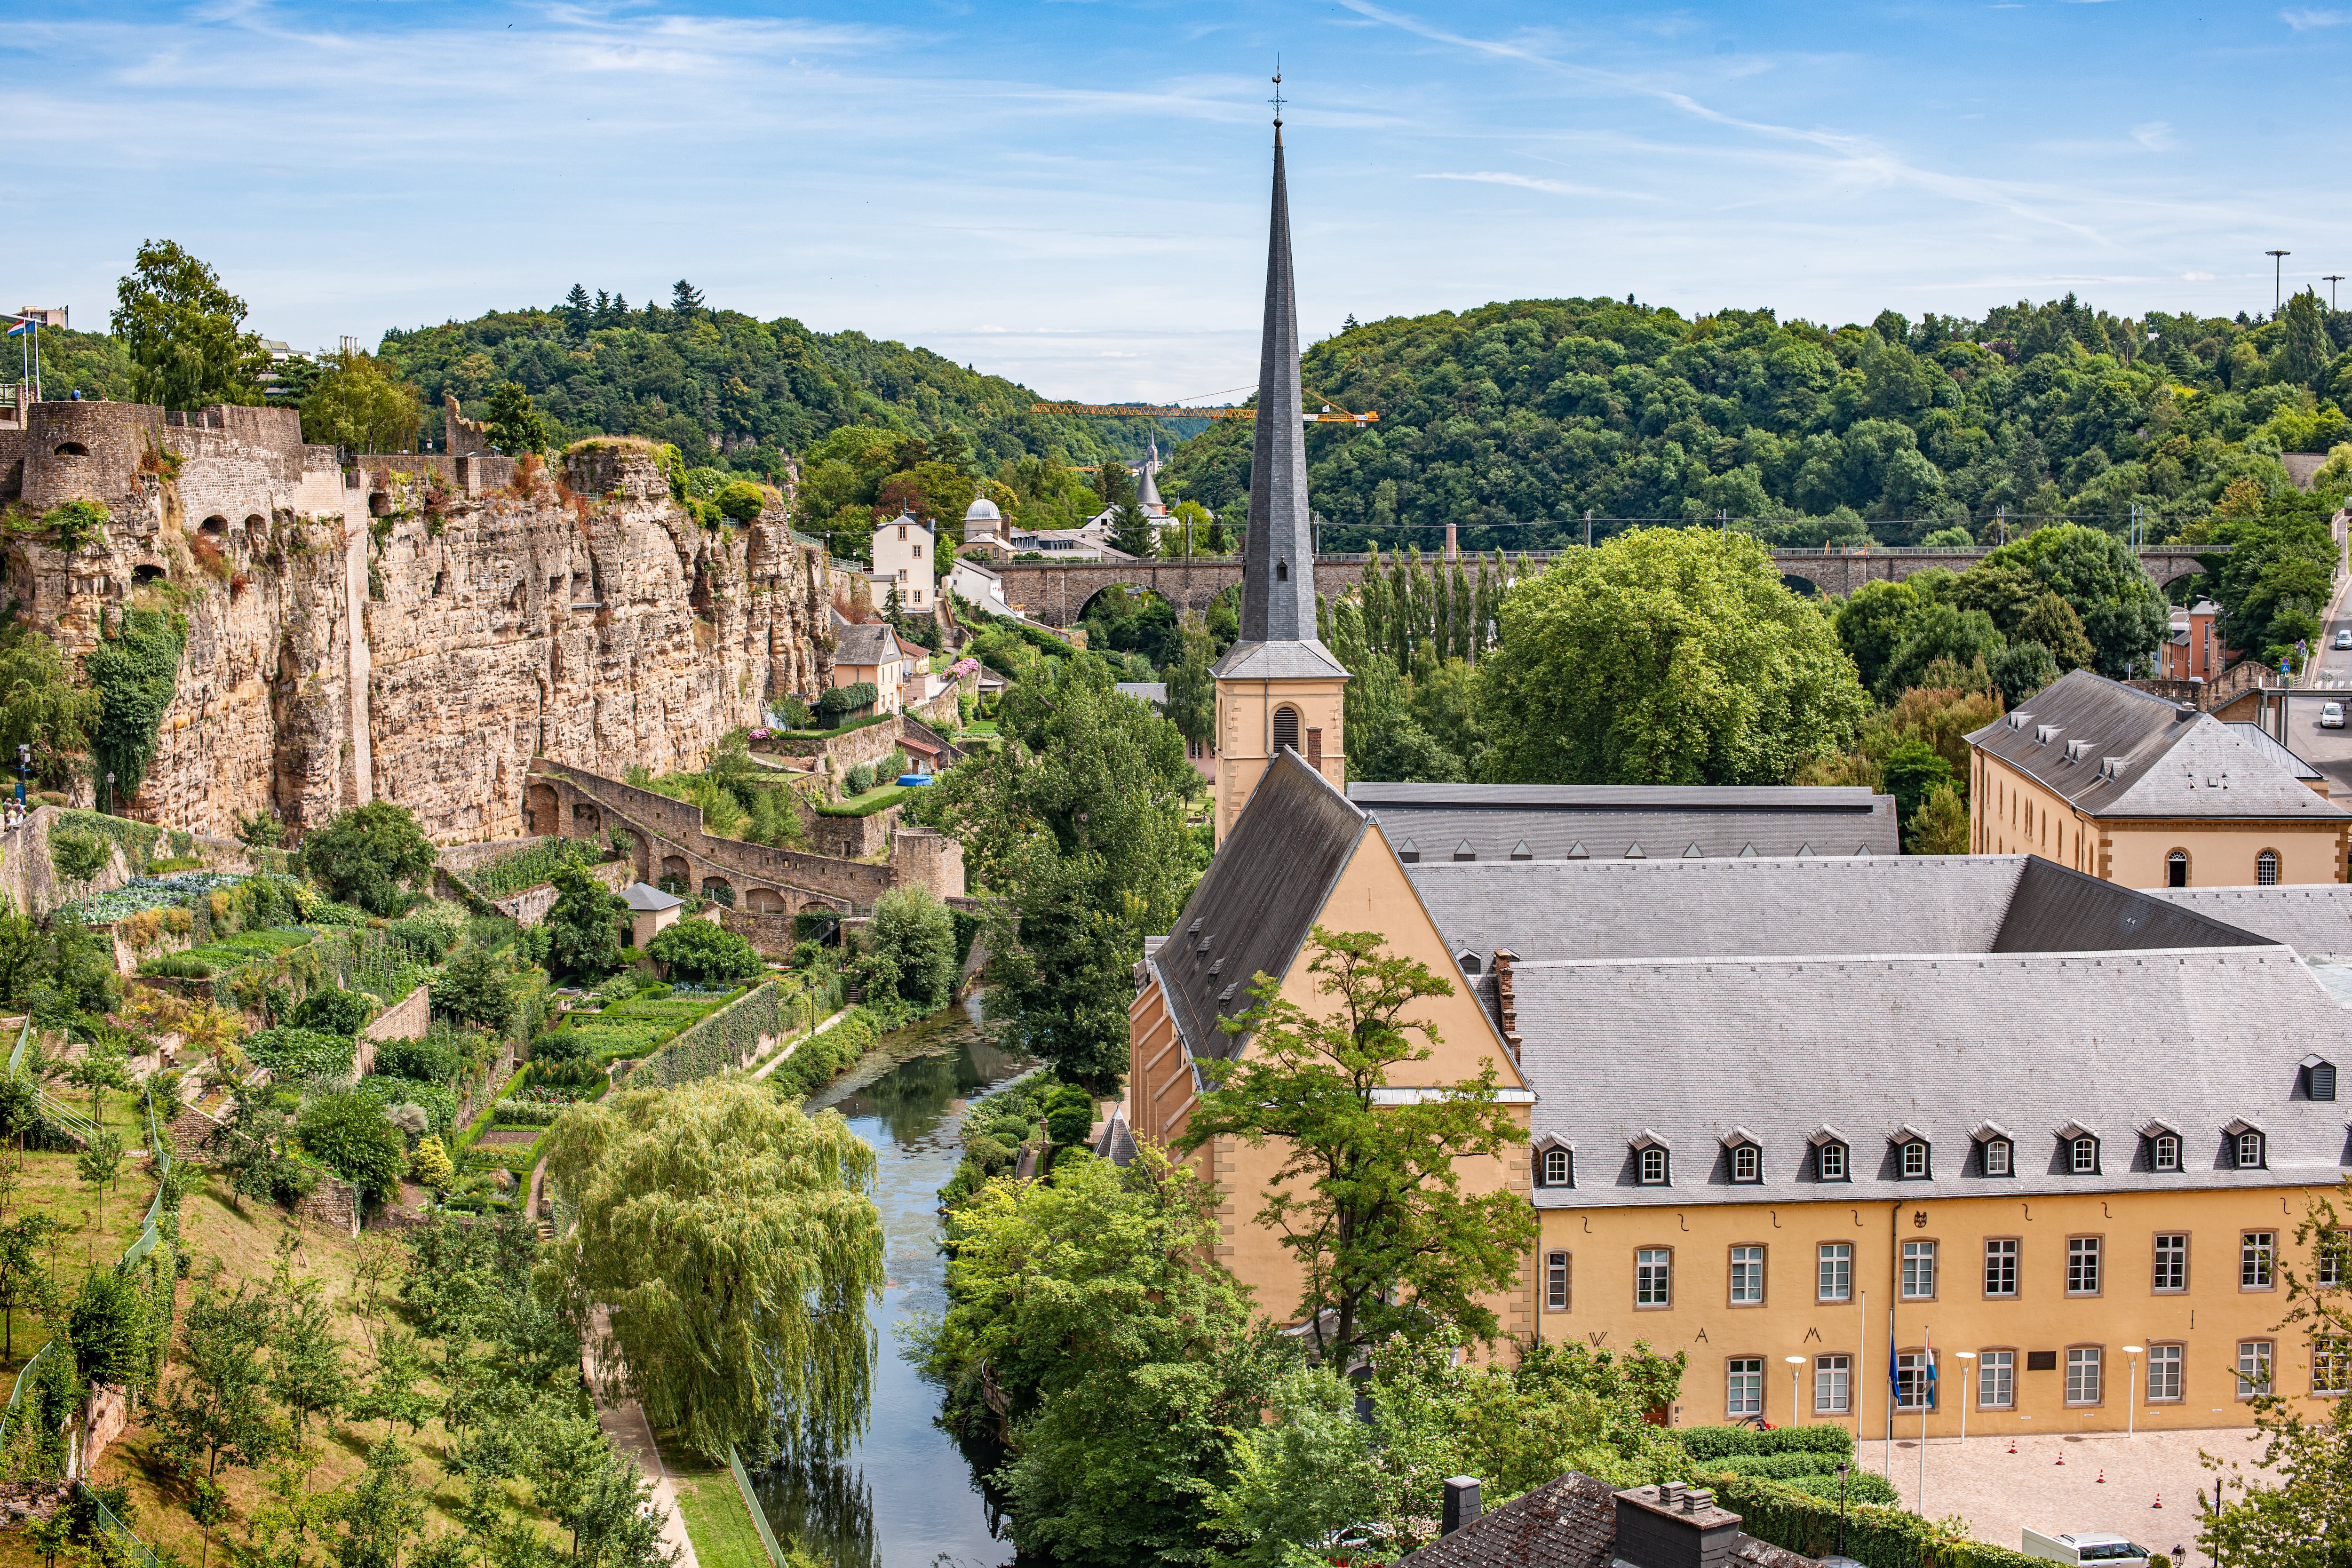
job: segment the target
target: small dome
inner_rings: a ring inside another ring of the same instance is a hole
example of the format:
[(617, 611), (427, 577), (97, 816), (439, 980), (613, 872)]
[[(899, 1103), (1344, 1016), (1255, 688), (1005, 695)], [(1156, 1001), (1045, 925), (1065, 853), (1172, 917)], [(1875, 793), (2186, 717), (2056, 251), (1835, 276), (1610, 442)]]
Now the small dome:
[(975, 500), (964, 514), (964, 519), (967, 522), (1001, 521), (1001, 513), (994, 503), (983, 496)]

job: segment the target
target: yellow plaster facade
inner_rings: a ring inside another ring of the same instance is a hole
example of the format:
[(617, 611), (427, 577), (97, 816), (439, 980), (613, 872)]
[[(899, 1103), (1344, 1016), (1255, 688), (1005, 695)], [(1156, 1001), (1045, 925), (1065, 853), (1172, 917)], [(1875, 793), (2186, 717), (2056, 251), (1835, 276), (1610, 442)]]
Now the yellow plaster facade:
[(1288, 709), (1296, 730), (1295, 750), (1336, 788), (1344, 790), (1347, 782), (1343, 735), (1344, 675), (1328, 677), (1218, 679), (1215, 697), (1218, 762), (1214, 837), (1221, 844), (1276, 755), (1278, 728), (1289, 744), (1282, 713)]
[(2278, 856), (2277, 883), (2302, 884), (2343, 881), (2352, 832), (2341, 819), (2184, 818), (2098, 817), (2083, 811), (2007, 761), (1979, 747), (1973, 749), (1970, 784), (1971, 849), (1978, 854), (2035, 854), (2095, 877), (2141, 889), (2167, 887), (2170, 857), (2176, 849), (2186, 853), (2188, 887), (2258, 886), (2258, 858), (2266, 850)]
[[(1758, 1410), (1773, 1424), (1835, 1422), (1865, 1437), (1885, 1437), (1889, 1415), (1888, 1357), (1933, 1346), (1938, 1374), (1935, 1408), (1895, 1410), (1896, 1436), (1958, 1435), (1964, 1404), (1970, 1436), (2251, 1426), (2252, 1415), (2237, 1374), (2242, 1354), (2268, 1358), (2278, 1392), (2320, 1402), (2313, 1388), (2343, 1384), (2352, 1370), (2322, 1357), (2317, 1376), (2308, 1340), (2282, 1325), (2288, 1310), (2281, 1265), (2309, 1277), (2308, 1251), (2293, 1239), (2309, 1202), (2333, 1189), (2291, 1188), (1868, 1202), (1720, 1203), (1544, 1210), (1538, 1260), (1540, 1338), (1624, 1349), (1637, 1341), (1690, 1356), (1675, 1416), (1678, 1425), (1718, 1424)], [(1662, 1267), (1666, 1302), (1654, 1301)]]
[[(1523, 1094), (1529, 1088), (1384, 838), (1376, 826), (1365, 833), (1315, 920), (1334, 931), (1379, 931), (1392, 954), (1420, 962), (1452, 983), (1454, 994), (1424, 998), (1406, 1016), (1433, 1031), (1432, 1058), (1412, 1068), (1413, 1087), (1447, 1084), (1475, 1077), (1491, 1059), (1501, 1089)], [(1196, 1152), (1192, 1165), (1221, 1192), (1219, 1258), (1255, 1293), (1258, 1308), (1278, 1321), (1294, 1321), (1302, 1288), (1302, 1271), (1276, 1233), (1253, 1220), (1286, 1155), (1276, 1142), (1254, 1149), (1238, 1139), (1218, 1139)], [(1131, 1005), (1128, 1117), (1135, 1135), (1170, 1147), (1181, 1138), (1195, 1100), (1192, 1070), (1157, 983), (1148, 985)], [(1522, 1146), (1502, 1158), (1468, 1159), (1456, 1163), (1465, 1194), (1504, 1190), (1530, 1194), (1530, 1169)], [(1487, 1300), (1506, 1333), (1524, 1337), (1531, 1332), (1535, 1278), (1532, 1254), (1510, 1290)], [(1305, 952), (1282, 978), (1281, 996), (1310, 1014), (1328, 1014), (1337, 1003), (1318, 991)], [(1532, 1107), (1521, 1102), (1507, 1107), (1524, 1130)]]

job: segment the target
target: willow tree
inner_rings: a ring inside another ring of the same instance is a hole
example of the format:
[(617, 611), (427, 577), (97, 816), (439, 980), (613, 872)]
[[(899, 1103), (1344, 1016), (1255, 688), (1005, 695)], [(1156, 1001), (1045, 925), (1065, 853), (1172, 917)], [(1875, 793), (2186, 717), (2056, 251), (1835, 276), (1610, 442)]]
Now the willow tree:
[(885, 1279), (881, 1219), (870, 1194), (877, 1160), (836, 1112), (809, 1116), (752, 1080), (728, 1077), (667, 1090), (629, 1091), (567, 1112), (550, 1134), (549, 1174), (579, 1219), (552, 1247), (551, 1262), (575, 1315), (586, 1325), (601, 1307), (610, 1320), (606, 1355), (656, 1426), (675, 1429), (699, 1453), (722, 1459), (732, 1446), (756, 1455), (837, 1453), (865, 1423), (877, 1345), (865, 1304), (880, 1297)]

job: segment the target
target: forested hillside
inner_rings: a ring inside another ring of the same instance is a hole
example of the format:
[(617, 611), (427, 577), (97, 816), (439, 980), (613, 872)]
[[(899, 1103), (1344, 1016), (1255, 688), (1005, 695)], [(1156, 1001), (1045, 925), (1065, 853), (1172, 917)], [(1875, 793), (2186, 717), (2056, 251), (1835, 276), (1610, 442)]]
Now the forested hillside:
[[(2162, 315), (2119, 319), (2074, 300), (1995, 309), (1981, 320), (1882, 314), (1867, 327), (1782, 323), (1768, 310), (1697, 318), (1613, 300), (1526, 300), (1354, 326), (1308, 350), (1301, 370), (1311, 398), (1382, 416), (1377, 427), (1315, 426), (1308, 435), (1313, 494), (1328, 549), (1438, 542), (1433, 531), (1455, 521), (1468, 548), (1539, 548), (1580, 536), (1587, 509), (1612, 532), (1620, 520), (1748, 521), (1772, 542), (1806, 543), (1869, 531), (1883, 542), (1908, 543), (1951, 526), (1987, 538), (1996, 514), (2060, 516), (2119, 530), (2138, 504), (2156, 540), (2206, 511), (2235, 478), (2284, 489), (2281, 451), (2324, 451), (2352, 435), (2338, 403), (2352, 403), (2352, 318), (2305, 294), (2269, 321)], [(1225, 510), (1246, 493), (1249, 427), (1229, 421), (1184, 444), (1162, 490)]]

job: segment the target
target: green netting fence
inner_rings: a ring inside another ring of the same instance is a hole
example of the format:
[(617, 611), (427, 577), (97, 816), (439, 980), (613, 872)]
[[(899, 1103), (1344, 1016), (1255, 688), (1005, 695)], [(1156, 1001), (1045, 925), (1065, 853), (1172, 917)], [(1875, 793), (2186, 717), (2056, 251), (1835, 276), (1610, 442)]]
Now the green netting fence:
[(786, 1557), (772, 1530), (761, 1502), (735, 1448), (731, 1445), (729, 1451), (729, 1465), (740, 1496), (756, 1529), (772, 1568), (786, 1568)]
[(645, 1058), (628, 1076), (629, 1088), (674, 1087), (743, 1066), (761, 1037), (782, 1037), (807, 1030), (839, 1005), (830, 990), (814, 990), (800, 981), (772, 978), (683, 1031)]
[(130, 1563), (140, 1568), (165, 1568), (163, 1562), (121, 1522), (93, 1491), (78, 1479), (76, 1484), (83, 1498), (92, 1510), (100, 1531), (110, 1539)]

